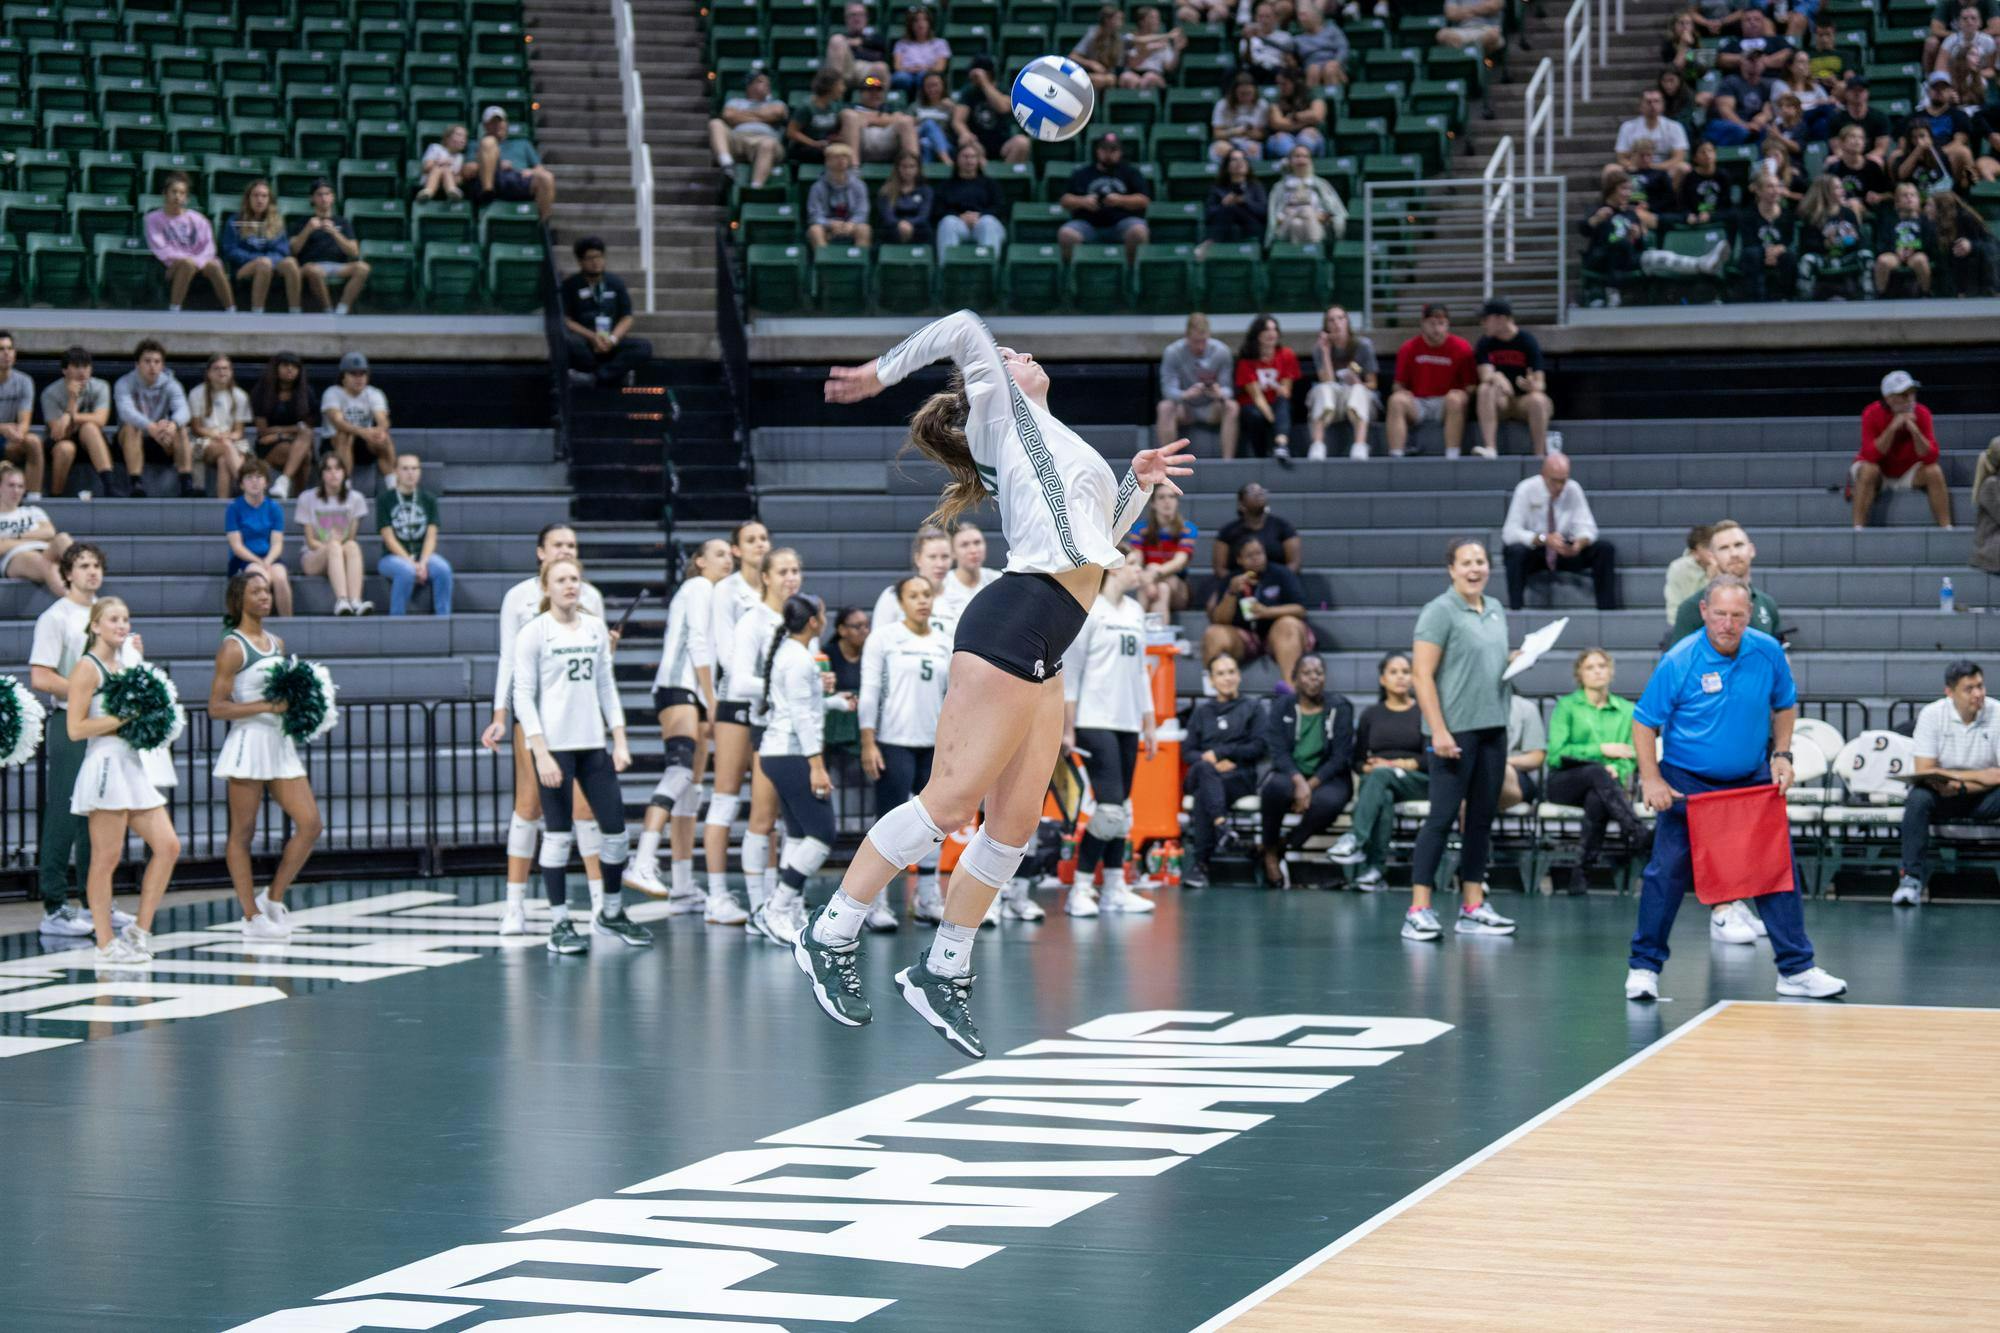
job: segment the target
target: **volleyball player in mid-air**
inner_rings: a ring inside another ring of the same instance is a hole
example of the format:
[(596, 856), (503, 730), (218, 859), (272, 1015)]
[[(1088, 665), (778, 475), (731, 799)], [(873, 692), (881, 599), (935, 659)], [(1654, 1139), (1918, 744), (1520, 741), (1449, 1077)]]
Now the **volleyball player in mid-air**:
[(997, 502), (1009, 556), (1005, 574), (971, 601), (957, 627), (950, 683), (941, 714), (931, 779), (917, 796), (881, 816), (857, 851), (836, 894), (800, 933), (793, 952), (823, 1010), (838, 1023), (858, 1027), (872, 1018), (856, 965), (860, 933), (874, 899), (904, 866), (915, 863), (983, 807), (985, 820), (956, 864), (947, 890), (945, 916), (930, 947), (896, 977), (905, 1001), (956, 1049), (978, 1059), (985, 1050), (969, 1011), (971, 949), (993, 896), (1013, 878), (1034, 833), (1065, 729), (1061, 661), (1098, 595), (1105, 570), (1124, 564), (1117, 543), (1137, 519), (1155, 486), (1179, 491), (1172, 478), (1192, 473), (1186, 440), (1137, 454), (1121, 483), (1097, 451), (1050, 413), (1048, 374), (1031, 356), (998, 347), (981, 319), (963, 310), (927, 325), (874, 363), (834, 369), (824, 389), (829, 403), (859, 403), (943, 357), (957, 368), (947, 390), (929, 397), (910, 422), (910, 444), (951, 476), (932, 520), (947, 526), (990, 494)]

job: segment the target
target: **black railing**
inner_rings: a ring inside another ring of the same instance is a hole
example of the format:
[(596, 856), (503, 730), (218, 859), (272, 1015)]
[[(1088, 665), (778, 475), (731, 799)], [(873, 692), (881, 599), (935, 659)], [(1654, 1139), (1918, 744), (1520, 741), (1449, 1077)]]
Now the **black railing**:
[(721, 365), (729, 391), (747, 469), (751, 466), (749, 443), (753, 426), (750, 361), (744, 306), (735, 268), (735, 252), (726, 226), (718, 224), (715, 230), (715, 247), (717, 282), (717, 331)]
[(560, 276), (555, 265), (554, 248), (548, 229), (544, 225), (543, 278), (544, 297), (543, 308), (545, 337), (548, 344), (552, 377), (552, 407), (558, 460), (568, 460), (573, 411), (573, 390), (568, 372), (567, 342), (560, 297)]

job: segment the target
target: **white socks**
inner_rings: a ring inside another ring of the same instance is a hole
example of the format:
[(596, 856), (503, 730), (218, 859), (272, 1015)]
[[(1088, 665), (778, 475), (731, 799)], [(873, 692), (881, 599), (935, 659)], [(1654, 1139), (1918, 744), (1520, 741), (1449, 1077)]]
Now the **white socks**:
[(670, 893), (676, 897), (686, 897), (695, 893), (693, 862), (687, 861), (674, 860), (670, 862)]
[(649, 829), (641, 832), (636, 851), (636, 860), (642, 865), (652, 867), (657, 865), (659, 849), (662, 840), (663, 832)]
[(527, 887), (526, 882), (506, 884), (506, 905), (509, 910), (523, 909)]
[(1108, 866), (1104, 868), (1103, 890), (1106, 895), (1114, 895), (1124, 890), (1125, 871), (1122, 865), (1114, 868)]
[(978, 928), (958, 926), (945, 921), (938, 926), (934, 940), (926, 956), (925, 967), (935, 975), (948, 978), (969, 976), (972, 945), (977, 940)]
[(856, 943), (870, 909), (869, 905), (851, 897), (838, 889), (823, 912), (816, 917), (810, 928), (816, 943), (833, 948), (845, 948)]
[(770, 836), (746, 832), (742, 846), (742, 863), (751, 910), (754, 911), (762, 905), (768, 894), (766, 873), (769, 867), (770, 853)]
[(552, 923), (559, 923), (569, 920), (569, 909), (567, 903), (553, 905), (551, 909)]
[(728, 896), (729, 890), (727, 871), (708, 871), (709, 896)]
[(602, 880), (590, 880), (587, 885), (594, 915), (602, 913), (605, 901), (605, 887)]

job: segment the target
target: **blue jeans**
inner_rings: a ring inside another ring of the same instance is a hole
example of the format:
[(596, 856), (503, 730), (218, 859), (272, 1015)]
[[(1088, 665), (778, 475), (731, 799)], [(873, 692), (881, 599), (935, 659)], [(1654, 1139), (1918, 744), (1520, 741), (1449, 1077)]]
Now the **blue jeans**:
[[(1643, 876), (1637, 927), (1632, 938), (1629, 968), (1661, 972), (1669, 955), (1668, 938), (1683, 897), (1692, 886), (1692, 862), (1685, 801), (1657, 816), (1652, 854)], [(1814, 953), (1803, 924), (1802, 891), (1795, 861), (1792, 891), (1759, 897), (1753, 901), (1769, 933), (1779, 974), (1787, 977), (1814, 966)], [(1752, 786), (1770, 782), (1768, 771), (1735, 780), (1713, 781), (1662, 763), (1661, 774), (1671, 787), (1684, 794)]]
[(1295, 146), (1304, 145), (1313, 156), (1324, 155), (1327, 140), (1318, 128), (1308, 127), (1295, 133), (1281, 131), (1270, 134), (1265, 142), (1265, 155), (1268, 159), (1280, 161), (1287, 157)]
[(970, 242), (1000, 250), (1006, 242), (1006, 228), (998, 219), (990, 214), (981, 214), (976, 224), (969, 228), (958, 215), (950, 214), (939, 219), (937, 227), (937, 246), (941, 250)]
[[(416, 567), (414, 562), (404, 557), (384, 554), (377, 571), (391, 582), (390, 616), (406, 615), (413, 589), (416, 585)], [(452, 607), (453, 569), (441, 555), (432, 554), (429, 563), (429, 584), (432, 594), (433, 612), (438, 615), (450, 615)]]
[(954, 156), (953, 145), (943, 123), (935, 120), (918, 120), (917, 125), (917, 134), (922, 159), (927, 162), (934, 160), (950, 163)]
[(1742, 125), (1716, 117), (1709, 120), (1702, 131), (1702, 137), (1719, 146), (1734, 146), (1757, 142), (1760, 136), (1759, 132)]

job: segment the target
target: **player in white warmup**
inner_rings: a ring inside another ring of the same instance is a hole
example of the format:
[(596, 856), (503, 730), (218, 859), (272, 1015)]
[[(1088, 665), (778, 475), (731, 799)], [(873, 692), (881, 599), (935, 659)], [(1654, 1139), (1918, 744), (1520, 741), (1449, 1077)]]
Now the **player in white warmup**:
[[(952, 568), (952, 550), (950, 537), (943, 528), (928, 522), (919, 528), (912, 540), (912, 572), (925, 578), (932, 585), (934, 598)], [(883, 589), (874, 606), (870, 625), (877, 628), (902, 619), (899, 590), (904, 580), (900, 578)]]
[[(858, 705), (862, 769), (873, 780), (877, 811), (896, 809), (930, 781), (938, 719), (949, 680), (951, 639), (933, 624), (933, 589), (928, 577), (912, 573), (894, 585), (899, 613), (893, 621), (877, 621), (864, 646)], [(941, 922), (944, 902), (937, 869), (939, 849), (933, 848), (917, 863), (922, 879), (911, 915), (921, 922)], [(866, 923), (868, 929), (886, 933), (898, 929), (898, 916), (888, 908), (886, 892), (875, 899)]]
[(705, 919), (712, 924), (746, 925), (747, 915), (728, 889), (728, 840), (739, 809), (743, 782), (750, 766), (753, 747), (749, 715), (750, 696), (738, 697), (730, 688), (736, 624), (741, 615), (764, 598), (766, 564), (771, 548), (769, 533), (763, 524), (754, 520), (737, 525), (729, 544), (738, 569), (718, 583), (712, 597), (710, 642), (718, 658), (717, 711), (711, 725), (714, 742), (713, 788), (703, 825), (704, 858), (707, 877)]
[(951, 532), (952, 567), (935, 596), (932, 616), (947, 634), (955, 633), (956, 625), (974, 596), (1000, 578), (1000, 572), (986, 567), (987, 544), (982, 530), (970, 520), (961, 520)]
[[(1152, 913), (1156, 904), (1126, 886), (1125, 867), (1132, 813), (1131, 788), (1142, 744), (1149, 758), (1154, 751), (1155, 716), (1147, 670), (1145, 613), (1130, 591), (1138, 585), (1141, 557), (1133, 552), (1121, 566), (1106, 573), (1103, 588), (1065, 658), (1063, 677), (1066, 718), (1064, 743), (1081, 754), (1091, 781), (1094, 808), (1079, 844), (1074, 883), (1065, 905), (1069, 915), (1089, 917), (1102, 912)], [(1099, 865), (1105, 869), (1101, 900), (1092, 883)]]
[[(780, 811), (779, 797), (753, 754), (751, 800), (742, 850), (742, 864), (750, 910), (745, 926), (749, 933), (789, 947), (803, 921), (803, 903), (779, 884), (778, 859), (772, 855), (772, 838)], [(748, 708), (747, 718), (753, 737), (766, 725), (764, 669), (775, 629), (782, 623), (785, 601), (799, 593), (803, 570), (796, 552), (787, 547), (770, 551), (765, 564), (764, 599), (737, 618), (729, 660), (728, 688), (730, 697)], [(720, 920), (712, 910), (708, 920)]]

